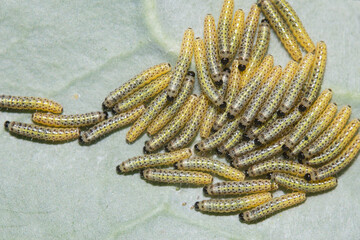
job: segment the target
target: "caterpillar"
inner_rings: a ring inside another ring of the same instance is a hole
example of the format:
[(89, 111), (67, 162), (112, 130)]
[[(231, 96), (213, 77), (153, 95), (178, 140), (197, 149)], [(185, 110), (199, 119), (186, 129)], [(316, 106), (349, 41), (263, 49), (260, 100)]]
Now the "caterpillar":
[(210, 172), (223, 177), (230, 180), (236, 181), (240, 181), (244, 180), (245, 176), (242, 172), (236, 169), (231, 167), (224, 163), (217, 160), (212, 159), (204, 157), (192, 157), (194, 158), (186, 159), (182, 160), (175, 163), (174, 166), (177, 169), (184, 170), (188, 170), (203, 171)]
[(107, 112), (92, 112), (83, 114), (67, 115), (60, 115), (44, 113), (37, 112), (32, 115), (32, 120), (36, 123), (37, 123), (48, 126), (57, 127), (79, 127), (90, 126), (107, 119), (108, 115)]
[(308, 52), (313, 52), (315, 48), (315, 46), (313, 42), (306, 31), (300, 19), (294, 10), (289, 3), (285, 0), (271, 0), (271, 1), (283, 18), (286, 21), (287, 25), (290, 29), (296, 39), (303, 48)]
[(291, 161), (284, 160), (280, 159), (273, 159), (251, 166), (246, 172), (247, 175), (251, 177), (259, 176), (273, 172), (281, 172), (286, 173), (297, 176), (302, 177), (315, 171), (315, 169), (311, 167), (298, 163)]
[(260, 14), (260, 8), (255, 4), (254, 3), (251, 7), (245, 22), (245, 26), (241, 40), (240, 46), (238, 52), (237, 58), (239, 61), (239, 69), (240, 71), (244, 71), (249, 60), (255, 36), (258, 23)]
[(128, 96), (137, 90), (150, 82), (155, 79), (171, 70), (171, 65), (168, 63), (162, 63), (157, 65), (156, 65), (149, 68), (144, 71), (128, 81), (118, 88), (117, 88), (111, 92), (109, 94), (105, 99), (102, 105), (104, 109), (109, 109), (113, 107), (116, 103), (127, 96)]
[(219, 195), (237, 195), (263, 192), (274, 191), (278, 189), (278, 186), (274, 181), (270, 180), (262, 179), (258, 179), (256, 180), (233, 181), (230, 181), (220, 182), (204, 187), (203, 189), (204, 193), (210, 195), (210, 196)]
[(139, 156), (134, 157), (122, 162), (121, 164), (116, 167), (118, 173), (125, 173), (130, 172), (141, 169), (166, 165), (170, 165), (173, 164), (178, 161), (188, 158), (192, 155), (192, 151), (188, 148), (184, 148), (170, 153), (164, 153), (150, 154)]
[(201, 122), (205, 115), (208, 104), (208, 102), (205, 95), (201, 95), (192, 116), (178, 136), (171, 140), (165, 148), (166, 151), (174, 151), (174, 150), (182, 148), (188, 145), (196, 136), (199, 130)]
[(271, 175), (271, 178), (280, 186), (282, 186), (288, 189), (301, 192), (310, 193), (322, 192), (328, 190), (337, 186), (337, 179), (333, 177), (318, 181), (306, 181), (305, 179), (287, 174), (283, 173), (276, 172)]
[(259, 0), (258, 3), (263, 13), (278, 37), (284, 46), (287, 51), (294, 60), (298, 62), (302, 59), (302, 54), (298, 44), (295, 38), (292, 34), (286, 23), (282, 18), (274, 6), (270, 1), (271, 0)]
[(80, 132), (79, 128), (61, 128), (45, 127), (36, 125), (12, 121), (6, 121), (4, 125), (7, 130), (12, 133), (34, 139), (42, 140), (47, 141), (60, 142), (67, 141), (75, 139), (79, 137)]
[(160, 131), (149, 140), (145, 142), (145, 145), (143, 149), (144, 153), (147, 153), (155, 151), (160, 148), (173, 138), (184, 126), (191, 116), (195, 107), (195, 104), (198, 99), (197, 95), (191, 95), (179, 111), (169, 123)]
[(44, 98), (36, 97), (16, 96), (4, 95), (0, 95), (0, 108), (18, 109), (23, 110), (34, 110), (45, 111), (59, 114), (63, 112), (63, 107), (58, 103), (54, 101)]
[(224, 0), (221, 11), (219, 19), (217, 31), (218, 35), (219, 53), (221, 60), (222, 64), (225, 65), (228, 63), (230, 55), (229, 34), (230, 31), (233, 12), (234, 6), (234, 1), (232, 0)]
[(165, 183), (180, 183), (196, 185), (206, 185), (211, 184), (213, 178), (210, 174), (192, 171), (175, 170), (165, 169), (145, 169), (140, 172), (142, 178), (146, 180)]
[(253, 208), (259, 205), (272, 199), (272, 194), (268, 192), (254, 194), (236, 198), (220, 199), (215, 199), (205, 200), (198, 202), (194, 203), (195, 210), (206, 212), (221, 213), (225, 213), (236, 212), (248, 209)]
[(295, 192), (293, 193), (285, 194), (285, 195), (278, 197), (272, 199), (272, 200), (265, 203), (252, 209), (239, 214), (239, 217), (240, 221), (245, 222), (251, 222), (265, 217), (283, 209), (286, 208), (299, 204), (305, 201), (306, 197), (305, 193), (299, 192)]
[(214, 17), (210, 14), (209, 14), (205, 16), (204, 25), (204, 44), (206, 51), (206, 58), (208, 67), (211, 77), (213, 80), (215, 85), (219, 86), (223, 85), (222, 84), (219, 55), (218, 50), (218, 42), (216, 29)]
[(167, 73), (163, 75), (154, 80), (129, 96), (117, 103), (112, 109), (114, 113), (118, 113), (125, 112), (145, 102), (156, 95), (161, 91), (168, 86), (171, 77), (171, 73)]
[(194, 44), (194, 33), (193, 29), (189, 28), (184, 32), (180, 52), (175, 67), (172, 71), (172, 76), (170, 80), (170, 82), (167, 88), (167, 97), (169, 101), (172, 101), (177, 95), (182, 85), (184, 79), (188, 71), (192, 59)]
[(115, 115), (95, 125), (86, 131), (82, 131), (79, 138), (79, 142), (83, 144), (83, 143), (88, 144), (113, 131), (129, 124), (135, 121), (138, 117), (144, 113), (145, 109), (144, 105), (141, 105), (127, 112)]

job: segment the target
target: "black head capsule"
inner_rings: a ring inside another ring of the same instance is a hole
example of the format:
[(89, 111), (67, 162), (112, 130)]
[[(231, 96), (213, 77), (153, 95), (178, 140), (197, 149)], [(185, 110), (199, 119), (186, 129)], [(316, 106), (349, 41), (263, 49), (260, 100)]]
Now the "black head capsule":
[(200, 150), (198, 146), (198, 144), (195, 144), (194, 148), (196, 152), (200, 152)]
[(120, 168), (120, 166), (119, 164), (116, 168), (117, 175), (118, 174), (122, 174), (122, 172)]
[(78, 140), (80, 144), (84, 144), (85, 143), (82, 136), (80, 135)]
[(282, 145), (282, 150), (287, 152), (287, 151), (291, 150), (285, 145), (286, 144)]
[(195, 210), (197, 210), (198, 212), (199, 208), (199, 202), (197, 201), (194, 205)]
[(245, 65), (241, 64), (238, 66), (238, 68), (241, 72), (245, 71), (246, 67)]
[(167, 101), (172, 102), (174, 99), (175, 98), (168, 95), (167, 96)]
[(229, 61), (229, 59), (227, 58), (222, 58), (221, 61), (222, 66), (223, 65), (227, 65)]
[(169, 151), (167, 144), (164, 148), (165, 152), (170, 152), (170, 149)]
[(203, 189), (203, 193), (208, 195), (208, 191), (206, 185)]
[(285, 115), (282, 111), (278, 110), (277, 112), (277, 116), (280, 117), (284, 117)]
[(108, 119), (108, 112), (106, 111), (102, 112), (105, 114), (105, 119)]
[(260, 146), (263, 144), (256, 138), (254, 141), (254, 142), (256, 146)]
[(272, 173), (268, 173), (266, 176), (267, 179), (271, 179), (272, 177)]
[(245, 130), (246, 128), (246, 126), (245, 126), (241, 123), (240, 122), (238, 127), (242, 130)]
[(239, 219), (241, 222), (245, 222), (244, 215), (245, 214), (241, 213), (239, 215)]
[(244, 173), (246, 177), (250, 177), (249, 176), (248, 170), (245, 170)]
[(216, 131), (213, 126), (211, 129), (211, 133), (215, 133)]
[(226, 68), (225, 67), (223, 71), (229, 73), (232, 71), (227, 67)]
[(302, 160), (305, 159), (305, 156), (303, 152), (300, 152), (298, 155), (298, 159)]
[(144, 178), (144, 170), (140, 170), (140, 176), (143, 180)]
[[(144, 146), (143, 149), (143, 153), (145, 154), (149, 154), (150, 153), (146, 148), (146, 146)], [(145, 144), (147, 143), (146, 141)]]
[(227, 118), (231, 120), (235, 118), (235, 116), (230, 113), (228, 113), (227, 116)]
[(300, 104), (298, 108), (299, 111), (302, 112), (306, 111), (307, 109), (304, 105)]
[(231, 165), (232, 161), (231, 162), (232, 159), (231, 155), (227, 152), (225, 155), (226, 159), (230, 161), (231, 161), (230, 163)]
[(269, 21), (268, 20), (264, 18), (264, 19), (261, 20), (261, 23), (265, 22), (269, 23)]
[(220, 149), (216, 148), (215, 151), (217, 155), (223, 155), (223, 153), (218, 150)]
[(225, 109), (227, 105), (228, 104), (224, 101), (219, 107), (222, 109)]
[(234, 168), (236, 168), (234, 165), (233, 161), (230, 161), (230, 166)]
[(213, 83), (218, 87), (222, 86), (223, 82), (223, 80), (220, 80)]
[(245, 141), (249, 141), (250, 139), (248, 135), (247, 134), (243, 134), (242, 139)]
[(178, 169), (178, 163), (174, 163), (173, 167), (175, 168), (173, 169)]
[(11, 121), (5, 121), (4, 125), (5, 129), (8, 129), (10, 122)]
[(262, 125), (264, 123), (261, 122), (257, 119), (254, 120), (254, 125), (258, 127)]
[(103, 102), (103, 104), (101, 106), (104, 112), (108, 111), (109, 109), (106, 105), (105, 107), (105, 102)]
[(304, 138), (306, 141), (309, 140), (308, 136), (305, 136)]
[(189, 71), (188, 70), (187, 75), (194, 77), (195, 77), (195, 72), (191, 71)]
[(113, 115), (119, 114), (114, 110), (114, 107), (111, 111)]
[(308, 181), (312, 180), (311, 179), (311, 175), (308, 173), (304, 175), (304, 179)]

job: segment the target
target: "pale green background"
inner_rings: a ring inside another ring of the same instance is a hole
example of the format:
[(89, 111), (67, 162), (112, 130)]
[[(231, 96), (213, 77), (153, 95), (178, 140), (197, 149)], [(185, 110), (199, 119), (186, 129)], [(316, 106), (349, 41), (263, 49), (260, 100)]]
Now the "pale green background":
[[(130, 146), (125, 143), (126, 128), (90, 146), (81, 146), (76, 142), (61, 144), (44, 144), (21, 139), (9, 134), (0, 127), (0, 154), (1, 158), (0, 177), (0, 239), (186, 239), (360, 239), (360, 204), (359, 177), (360, 161), (355, 161), (349, 169), (339, 176), (339, 185), (335, 190), (308, 198), (305, 204), (280, 213), (259, 223), (250, 225), (239, 223), (237, 215), (221, 216), (203, 214), (190, 209), (194, 202), (205, 197), (200, 188), (152, 185), (140, 179), (138, 173), (121, 177), (115, 173), (115, 168), (121, 161), (140, 154), (146, 135)], [(0, 4), (0, 65), (1, 93), (6, 94), (49, 97), (63, 104), (65, 114), (80, 113), (99, 110), (104, 97), (112, 90), (147, 67), (166, 61), (175, 64), (183, 32), (188, 27), (192, 26), (197, 36), (202, 36), (203, 17), (210, 12), (218, 19), (222, 1), (85, 1), (29, 1), (3, 0)], [(360, 33), (360, 1), (307, 1), (291, 1), (314, 41), (325, 40), (328, 47), (328, 61), (323, 88), (332, 88), (334, 92), (333, 100), (340, 105), (351, 104), (354, 111), (352, 118), (360, 117), (359, 45)], [(273, 32), (269, 51), (275, 58), (275, 64), (285, 65), (290, 58)], [(10, 120), (31, 122), (29, 113), (0, 112), (0, 123)], [(252, 1), (236, 0), (236, 8), (243, 8), (247, 14)]]

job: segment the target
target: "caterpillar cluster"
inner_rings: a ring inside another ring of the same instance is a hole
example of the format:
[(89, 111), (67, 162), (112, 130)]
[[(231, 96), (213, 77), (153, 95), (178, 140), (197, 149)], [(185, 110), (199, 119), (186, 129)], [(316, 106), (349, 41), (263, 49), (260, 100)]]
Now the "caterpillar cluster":
[[(204, 39), (196, 36), (192, 28), (188, 28), (184, 34), (179, 55), (174, 68), (168, 63), (162, 63), (148, 68), (108, 94), (101, 106), (104, 110), (84, 114), (62, 115), (63, 107), (58, 103), (41, 97), (25, 97), (0, 95), (0, 108), (33, 111), (42, 111), (51, 113), (34, 112), (32, 119), (37, 125), (6, 120), (4, 126), (9, 132), (24, 137), (43, 141), (62, 142), (78, 139), (81, 144), (91, 144), (110, 133), (132, 123), (125, 140), (130, 143), (135, 141), (146, 131), (151, 137), (145, 142), (143, 150), (146, 155), (138, 156), (124, 161), (115, 168), (119, 174), (138, 171), (144, 180), (174, 184), (184, 184), (201, 185), (205, 194), (210, 196), (241, 195), (245, 196), (234, 198), (204, 200), (194, 203), (194, 209), (205, 212), (238, 213), (241, 221), (250, 222), (263, 218), (277, 211), (304, 202), (308, 194), (322, 192), (337, 187), (336, 174), (346, 168), (356, 157), (360, 149), (359, 119), (350, 120), (351, 106), (344, 106), (337, 113), (338, 105), (331, 102), (333, 92), (330, 88), (320, 92), (326, 65), (327, 49), (324, 40), (314, 44), (293, 8), (284, 0), (260, 0), (253, 4), (247, 17), (241, 9), (234, 12), (234, 0), (224, 0), (217, 29), (214, 17), (210, 13), (204, 18)], [(283, 67), (275, 64), (276, 59), (267, 53), (270, 40), (270, 28), (273, 29), (292, 59)], [(226, 156), (230, 163), (202, 156), (213, 149), (221, 156)], [(279, 187), (290, 193), (274, 198), (270, 192), (276, 191)], [(201, 88), (201, 95), (192, 94), (196, 78)], [(199, 132), (202, 139), (194, 144), (194, 152), (188, 148)], [(229, 180), (212, 184), (213, 175)], [(195, 59), (196, 73), (190, 70), (192, 58)], [(163, 148), (167, 153), (153, 153)], [(163, 169), (171, 164), (176, 169)], [(270, 179), (257, 177), (270, 175)], [(301, 47), (307, 52), (304, 56), (301, 51)], [(260, 21), (261, 11), (265, 18)], [(108, 110), (112, 110), (113, 115), (109, 116)]]

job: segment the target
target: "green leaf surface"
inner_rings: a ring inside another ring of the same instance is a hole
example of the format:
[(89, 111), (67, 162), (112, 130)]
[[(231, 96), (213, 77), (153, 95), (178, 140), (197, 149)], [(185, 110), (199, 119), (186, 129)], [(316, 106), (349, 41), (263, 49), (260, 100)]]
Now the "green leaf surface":
[[(0, 179), (0, 239), (357, 239), (360, 235), (360, 203), (359, 178), (360, 161), (355, 161), (351, 167), (339, 175), (339, 186), (332, 191), (310, 196), (304, 204), (280, 213), (255, 224), (240, 224), (237, 215), (211, 215), (198, 212), (191, 208), (195, 201), (208, 198), (202, 194), (202, 189), (185, 186), (160, 186), (142, 181), (138, 173), (123, 175), (116, 174), (115, 167), (124, 160), (141, 154), (146, 135), (130, 145), (125, 142), (127, 127), (90, 146), (80, 146), (77, 141), (61, 144), (39, 143), (17, 137), (0, 128), (0, 154), (1, 158)], [(161, 62), (175, 64), (183, 33), (187, 27), (193, 27), (196, 36), (202, 36), (203, 20), (207, 13), (212, 13), (217, 20), (223, 1), (160, 0), (126, 1), (66, 1), (10, 0), (0, 2), (0, 64), (1, 94), (48, 97), (64, 105), (64, 115), (100, 110), (102, 101), (108, 93), (144, 69)], [(290, 1), (315, 42), (324, 40), (328, 47), (328, 60), (323, 88), (332, 88), (334, 92), (333, 101), (341, 105), (350, 104), (353, 108), (352, 118), (360, 117), (360, 41), (360, 0), (338, 1), (317, 1), (305, 0), (301, 1)], [(276, 36), (272, 31), (269, 53), (275, 57), (275, 64), (284, 66), (290, 58)], [(0, 122), (11, 121), (31, 122), (31, 114), (14, 111), (0, 112)], [(235, 1), (235, 8), (242, 8), (247, 13), (253, 1)], [(197, 84), (195, 91), (200, 92)]]

